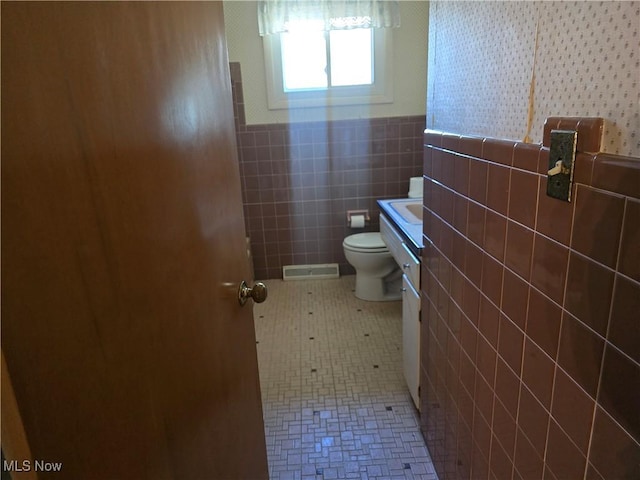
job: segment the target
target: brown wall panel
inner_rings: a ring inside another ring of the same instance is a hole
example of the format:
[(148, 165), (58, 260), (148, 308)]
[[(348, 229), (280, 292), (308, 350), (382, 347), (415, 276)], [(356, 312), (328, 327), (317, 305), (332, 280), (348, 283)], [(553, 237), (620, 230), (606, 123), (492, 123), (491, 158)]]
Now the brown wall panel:
[[(422, 348), (422, 386), (425, 396), (449, 396), (451, 407), (467, 419), (467, 429), (457, 429), (457, 469), (451, 470), (436, 453), (434, 459), (440, 479), (512, 478), (541, 478), (544, 471), (552, 478), (640, 478), (640, 426), (637, 413), (640, 372), (637, 314), (638, 306), (640, 251), (638, 240), (640, 233), (640, 159), (578, 152), (571, 204), (546, 197), (548, 145), (543, 146), (426, 130), (424, 137), (425, 207), (424, 242), (431, 243), (428, 255), (451, 267), (446, 278), (427, 261), (422, 288), (424, 316), (422, 326), (426, 333)], [(450, 382), (435, 393), (441, 373), (428, 349), (433, 348), (434, 323), (446, 329), (453, 323), (464, 326), (455, 334), (462, 348), (462, 364), (457, 383)], [(563, 123), (578, 130), (578, 149), (599, 149), (598, 121), (571, 118)], [(449, 206), (467, 205), (467, 225), (448, 213)], [(421, 422), (431, 453), (438, 450), (432, 431), (433, 423)], [(468, 169), (469, 177), (468, 191), (454, 172)], [(432, 412), (427, 401), (421, 414), (428, 419)], [(463, 260), (456, 254), (458, 241), (464, 245)], [(436, 308), (444, 300), (451, 304), (447, 311)]]

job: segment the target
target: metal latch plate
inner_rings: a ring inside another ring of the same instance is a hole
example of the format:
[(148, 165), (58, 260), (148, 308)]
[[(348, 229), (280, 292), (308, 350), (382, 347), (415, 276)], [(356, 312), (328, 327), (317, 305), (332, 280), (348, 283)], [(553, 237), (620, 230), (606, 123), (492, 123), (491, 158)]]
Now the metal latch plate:
[(574, 167), (576, 153), (577, 131), (569, 130), (552, 130), (550, 136), (550, 147), (547, 188), (547, 195), (565, 201), (570, 202)]

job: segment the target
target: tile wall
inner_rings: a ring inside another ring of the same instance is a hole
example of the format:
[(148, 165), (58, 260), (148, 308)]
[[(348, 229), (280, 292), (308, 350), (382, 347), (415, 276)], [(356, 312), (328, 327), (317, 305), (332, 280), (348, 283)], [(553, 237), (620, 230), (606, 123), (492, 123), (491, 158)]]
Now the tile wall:
[(379, 227), (379, 212), (376, 199), (407, 197), (409, 177), (422, 175), (423, 136), (425, 116), (417, 116), (260, 125), (245, 125), (240, 63), (232, 62), (231, 70), (239, 159), (243, 190), (243, 202), (247, 234), (250, 238), (256, 279), (281, 278), (283, 265), (338, 263), (342, 273), (354, 273), (343, 255), (342, 242), (347, 235), (358, 232), (347, 227), (346, 212), (352, 209), (370, 209), (371, 221), (366, 230), (377, 231)]
[[(426, 130), (424, 152), (425, 190), (422, 331), (421, 380), (422, 428), (440, 479), (640, 479), (640, 331), (640, 159), (598, 153), (603, 126), (601, 119), (549, 118), (545, 124), (543, 146)], [(546, 196), (550, 129), (556, 128), (578, 129), (578, 153), (571, 204)]]

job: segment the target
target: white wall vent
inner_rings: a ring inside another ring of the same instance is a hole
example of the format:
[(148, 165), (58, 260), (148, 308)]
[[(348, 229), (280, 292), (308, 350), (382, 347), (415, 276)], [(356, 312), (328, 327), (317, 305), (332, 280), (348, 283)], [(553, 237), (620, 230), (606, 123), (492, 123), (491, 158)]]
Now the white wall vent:
[(339, 278), (339, 265), (335, 263), (333, 264), (298, 265), (293, 265), (283, 266), (283, 281), (293, 280), (318, 279), (332, 279)]

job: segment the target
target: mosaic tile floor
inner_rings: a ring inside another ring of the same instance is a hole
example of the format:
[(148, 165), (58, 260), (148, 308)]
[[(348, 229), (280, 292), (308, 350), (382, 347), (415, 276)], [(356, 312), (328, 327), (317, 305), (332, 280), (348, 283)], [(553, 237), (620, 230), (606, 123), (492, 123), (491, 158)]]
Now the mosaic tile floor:
[(268, 280), (269, 299), (254, 308), (270, 479), (415, 479), (438, 480), (419, 429), (418, 415), (409, 395), (402, 373), (401, 338), (401, 302), (364, 302), (353, 296), (355, 276), (348, 276), (333, 280), (314, 280), (287, 282)]

